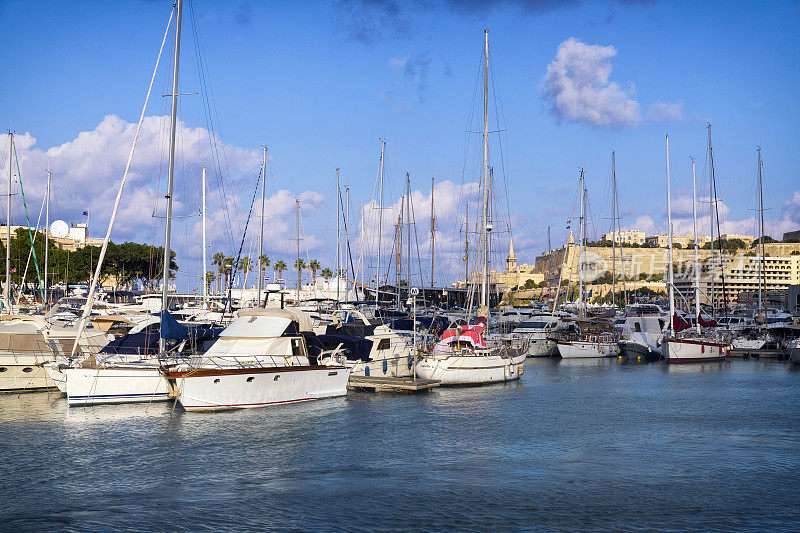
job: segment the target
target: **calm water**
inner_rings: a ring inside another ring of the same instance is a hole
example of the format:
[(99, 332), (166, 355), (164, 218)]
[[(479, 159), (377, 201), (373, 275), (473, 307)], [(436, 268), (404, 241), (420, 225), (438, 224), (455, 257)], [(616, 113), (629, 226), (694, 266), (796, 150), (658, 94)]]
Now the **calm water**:
[(0, 396), (0, 528), (11, 530), (207, 529), (390, 530), (661, 529), (665, 528), (800, 529), (800, 372), (784, 363), (747, 361), (686, 366), (626, 365), (612, 359), (574, 363), (529, 359), (521, 382), (478, 388), (443, 389), (421, 396), (386, 396), (362, 393), (307, 404), (213, 414), (181, 414), (166, 404), (68, 409), (65, 400), (44, 393)]

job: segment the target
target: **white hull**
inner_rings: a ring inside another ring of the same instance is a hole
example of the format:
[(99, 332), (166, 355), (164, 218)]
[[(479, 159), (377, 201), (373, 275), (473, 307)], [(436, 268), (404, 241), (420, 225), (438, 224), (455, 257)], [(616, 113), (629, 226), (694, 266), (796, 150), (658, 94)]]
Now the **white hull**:
[(178, 392), (178, 401), (186, 411), (214, 410), (252, 408), (341, 396), (346, 395), (349, 370), (343, 367), (328, 367), (306, 366), (304, 367), (273, 367), (229, 369), (222, 370), (210, 369), (200, 369), (196, 371), (167, 373), (173, 386)]
[(0, 392), (13, 392), (43, 390), (55, 387), (55, 385), (41, 364), (52, 359), (52, 355), (24, 355), (0, 354)]
[(421, 359), (416, 366), (417, 376), (423, 379), (438, 380), (441, 385), (463, 385), (484, 384), (508, 381), (518, 379), (524, 371), (524, 361), (527, 355), (523, 352), (520, 356), (512, 357), (497, 355), (432, 355)]
[(66, 366), (63, 366), (57, 362), (49, 362), (44, 365), (44, 368), (48, 376), (62, 394), (66, 394), (66, 375), (65, 370)]
[(665, 351), (665, 361), (672, 363), (714, 361), (726, 359), (728, 353), (729, 346), (699, 339), (670, 339), (664, 341)]
[(527, 352), (526, 352), (529, 357), (548, 357), (556, 354), (557, 352), (556, 342), (548, 339), (535, 339), (531, 338), (529, 341)]
[(125, 366), (101, 368), (67, 368), (64, 372), (66, 376), (66, 392), (69, 406), (84, 406), (102, 404), (144, 403), (149, 402), (166, 401), (170, 398), (167, 383), (157, 366), (148, 366), (139, 367)]
[(767, 343), (767, 339), (749, 339), (739, 338), (733, 340), (732, 345), (733, 348), (736, 349), (755, 350), (763, 348)]
[(558, 341), (557, 345), (558, 351), (563, 359), (584, 358), (596, 358), (614, 356), (619, 353), (619, 346), (615, 343), (579, 341)]

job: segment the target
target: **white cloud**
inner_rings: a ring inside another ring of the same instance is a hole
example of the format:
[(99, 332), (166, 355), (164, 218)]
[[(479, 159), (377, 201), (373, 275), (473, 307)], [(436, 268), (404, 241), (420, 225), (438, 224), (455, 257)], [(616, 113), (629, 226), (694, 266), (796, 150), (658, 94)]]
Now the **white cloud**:
[[(173, 247), (178, 253), (179, 277), (193, 269), (199, 271), (197, 261), (201, 254), (201, 225), (199, 216), (201, 201), (201, 168), (208, 168), (207, 204), (208, 208), (207, 234), (210, 252), (223, 251), (231, 256), (238, 251), (245, 219), (261, 164), (262, 152), (223, 143), (204, 128), (194, 128), (178, 122), (173, 212), (179, 218), (174, 221)], [(83, 211), (90, 211), (90, 236), (104, 237), (137, 126), (115, 115), (107, 115), (93, 130), (81, 132), (72, 140), (53, 147), (38, 147), (36, 138), (29, 133), (15, 135), (15, 144), (21, 167), (28, 209), (34, 223), (45, 191), (47, 167), (54, 173), (50, 220), (60, 218), (70, 223), (84, 221)], [(132, 241), (163, 244), (164, 193), (167, 176), (168, 116), (148, 116), (144, 120), (112, 235), (114, 242)], [(269, 231), (269, 239), (265, 238), (265, 247), (269, 253), (294, 254), (295, 216), (295, 197), (300, 197), (303, 218), (311, 218), (325, 201), (319, 192), (279, 190), (267, 200), (268, 217), (265, 221), (265, 231)], [(224, 153), (224, 177), (219, 177), (211, 147), (212, 140)], [(309, 233), (302, 246), (317, 250), (323, 245), (321, 240)], [(24, 223), (24, 215), (20, 203), (12, 212), (12, 224)], [(258, 216), (252, 216), (246, 246), (257, 232)], [(7, 162), (7, 148), (0, 146), (0, 150)]]
[(654, 122), (664, 122), (679, 121), (683, 120), (683, 102), (677, 102), (672, 103), (662, 102), (654, 102), (649, 106), (647, 114), (647, 120)]
[(570, 37), (559, 45), (555, 59), (548, 65), (544, 80), (540, 88), (549, 104), (552, 112), (559, 120), (566, 120), (596, 127), (623, 128), (636, 126), (640, 120), (639, 104), (631, 97), (632, 91), (621, 88), (617, 83), (610, 80), (612, 70), (611, 59), (617, 55), (617, 49), (612, 46), (588, 45)]

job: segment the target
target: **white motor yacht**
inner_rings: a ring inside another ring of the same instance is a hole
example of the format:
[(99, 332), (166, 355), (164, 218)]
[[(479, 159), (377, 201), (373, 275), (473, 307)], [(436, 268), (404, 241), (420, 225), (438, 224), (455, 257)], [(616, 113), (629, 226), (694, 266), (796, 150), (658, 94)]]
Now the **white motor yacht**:
[(349, 368), (339, 365), (322, 365), (310, 360), (306, 337), (313, 335), (311, 319), (305, 312), (292, 309), (245, 309), (237, 312), (236, 317), (206, 353), (187, 364), (178, 365), (164, 371), (173, 394), (184, 409), (190, 411), (253, 408), (346, 395)]
[(651, 304), (635, 304), (628, 306), (619, 344), (622, 354), (629, 358), (637, 359), (641, 358), (648, 359), (661, 359), (663, 355), (663, 334), (668, 322), (668, 312), (657, 305)]

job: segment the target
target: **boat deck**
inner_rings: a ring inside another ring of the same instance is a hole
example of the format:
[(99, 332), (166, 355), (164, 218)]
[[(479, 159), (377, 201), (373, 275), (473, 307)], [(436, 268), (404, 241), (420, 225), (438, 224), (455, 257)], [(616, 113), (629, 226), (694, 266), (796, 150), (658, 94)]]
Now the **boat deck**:
[(353, 376), (351, 375), (348, 382), (348, 389), (352, 390), (376, 392), (414, 393), (427, 391), (440, 385), (439, 380), (430, 380), (418, 378), (415, 382), (411, 377), (404, 378), (386, 377), (375, 377)]

